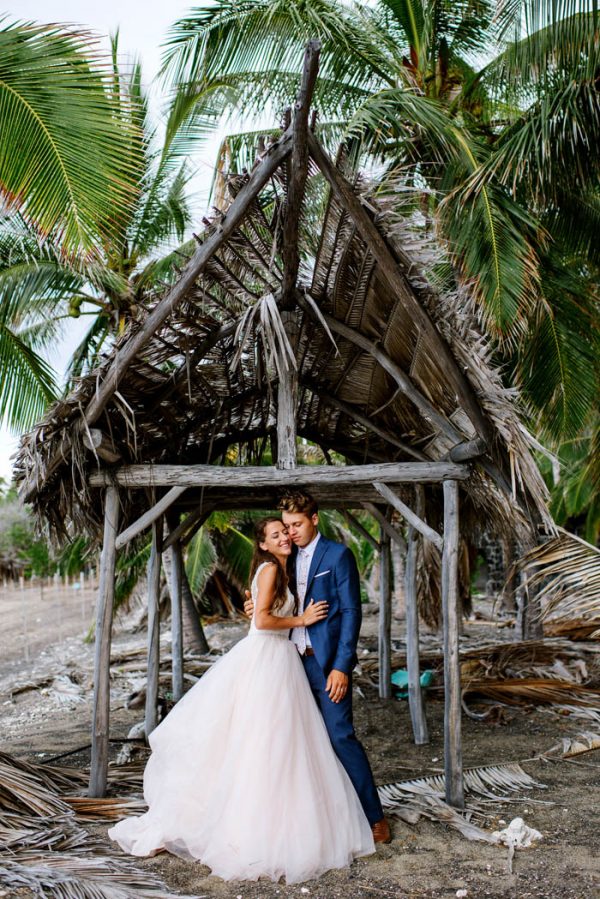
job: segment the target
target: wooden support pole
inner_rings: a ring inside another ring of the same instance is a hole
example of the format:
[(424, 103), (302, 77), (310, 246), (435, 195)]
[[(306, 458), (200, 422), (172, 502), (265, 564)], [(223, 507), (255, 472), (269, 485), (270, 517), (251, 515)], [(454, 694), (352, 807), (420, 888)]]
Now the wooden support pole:
[[(409, 524), (407, 540), (407, 551), (405, 571), (406, 644), (407, 648), (408, 699), (415, 745), (423, 745), (429, 742), (428, 730), (420, 679), (419, 628), (417, 589), (417, 560), (419, 533), (413, 526)], [(424, 514), (424, 502), (423, 489), (419, 484), (416, 488), (416, 512), (422, 520)]]
[(374, 482), (373, 486), (382, 496), (385, 500), (397, 510), (410, 525), (418, 531), (441, 551), (443, 546), (443, 539), (435, 530), (430, 527), (423, 521), (407, 506), (398, 497), (387, 485), (381, 482)]
[[(448, 478), (461, 481), (469, 476), (469, 466), (446, 462), (414, 462), (382, 463), (345, 466), (300, 466), (292, 470), (281, 471), (271, 466), (168, 465), (146, 464), (124, 466), (110, 472), (98, 471), (91, 474), (89, 480), (90, 486), (99, 487), (114, 483), (132, 488), (157, 487), (225, 487), (229, 490), (236, 487), (282, 487), (333, 484), (341, 487), (372, 483), (376, 480), (390, 484), (408, 482), (422, 483), (439, 481)], [(168, 494), (162, 500), (167, 502)]]
[(94, 676), (94, 687), (91, 760), (88, 795), (95, 798), (103, 797), (106, 791), (108, 762), (110, 691), (110, 660), (111, 636), (114, 596), (114, 580), (116, 557), (115, 543), (119, 517), (119, 499), (118, 490), (113, 486), (109, 486), (106, 491), (105, 499), (103, 547), (101, 556), (96, 618)]
[(442, 557), (442, 602), (443, 610), (445, 717), (444, 725), (445, 745), (445, 789), (447, 803), (458, 808), (464, 808), (464, 796), (461, 729), (461, 693), (459, 647), (458, 559), (459, 521), (458, 482), (451, 480), (446, 480), (443, 485), (444, 507), (444, 543)]
[(171, 602), (172, 668), (172, 686), (173, 698), (176, 703), (183, 695), (183, 620), (182, 616), (183, 596), (183, 555), (180, 541), (176, 541), (170, 549), (171, 557), (171, 586), (170, 590)]
[(150, 558), (148, 566), (148, 610), (147, 681), (145, 715), (145, 733), (147, 741), (158, 722), (158, 705), (160, 638), (159, 603), (160, 597), (162, 534), (162, 517), (152, 524), (152, 545)]
[(403, 552), (406, 552), (406, 542), (403, 536), (387, 519), (383, 513), (377, 507), (374, 503), (368, 502), (362, 502), (362, 506), (378, 521), (382, 530), (393, 540), (398, 544)]
[(145, 513), (130, 526), (118, 536), (116, 543), (117, 549), (120, 549), (136, 536), (160, 518), (185, 491), (186, 486), (176, 486), (169, 491)]
[(475, 439), (458, 444), (451, 449), (448, 455), (450, 460), (456, 462), (465, 462), (478, 457), (485, 453), (487, 448), (485, 441), (480, 438)]
[(353, 514), (346, 510), (342, 510), (342, 514), (350, 526), (356, 530), (372, 547), (375, 551), (379, 552), (381, 547), (380, 543), (369, 532)]
[(392, 603), (390, 538), (382, 528), (380, 543), (380, 598), (378, 639), (379, 661), (379, 698), (384, 699), (392, 699), (391, 668), (391, 607)]

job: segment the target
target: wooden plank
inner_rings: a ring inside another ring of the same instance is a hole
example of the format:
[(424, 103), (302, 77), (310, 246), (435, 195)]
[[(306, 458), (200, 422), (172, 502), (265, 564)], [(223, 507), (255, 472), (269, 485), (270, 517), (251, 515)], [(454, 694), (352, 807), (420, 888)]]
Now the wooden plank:
[(388, 521), (386, 517), (374, 503), (366, 501), (361, 504), (378, 522), (385, 533), (400, 546), (403, 552), (406, 553), (406, 542), (402, 534)]
[[(405, 571), (406, 644), (407, 650), (408, 698), (415, 745), (426, 745), (429, 740), (423, 693), (420, 682), (420, 665), (419, 624), (417, 590), (417, 560), (419, 531), (409, 524), (407, 539), (407, 551)], [(421, 520), (424, 515), (424, 492), (422, 486), (416, 485), (416, 512)]]
[(119, 497), (117, 487), (109, 486), (106, 491), (105, 500), (103, 545), (101, 557), (96, 616), (93, 713), (92, 721), (90, 778), (88, 792), (89, 797), (103, 797), (106, 791), (108, 763), (109, 734), (110, 686), (110, 658), (112, 622), (114, 598), (114, 578), (116, 558), (116, 549), (115, 545), (119, 516)]
[(173, 699), (177, 702), (183, 695), (183, 675), (184, 671), (183, 654), (183, 621), (182, 614), (183, 602), (182, 598), (183, 590), (183, 556), (180, 542), (176, 541), (169, 551), (171, 555), (171, 586), (170, 590), (171, 602), (172, 666), (172, 685)]
[[(298, 373), (296, 368), (289, 365), (280, 378), (277, 388), (277, 469), (282, 470), (296, 469), (297, 459), (296, 439), (297, 433), (298, 383)], [(292, 349), (296, 354), (297, 338), (297, 329), (295, 313), (283, 310), (281, 314), (284, 328)]]
[(148, 566), (148, 587), (147, 632), (148, 636), (147, 651), (147, 678), (145, 716), (145, 733), (147, 741), (158, 722), (159, 655), (160, 628), (159, 613), (161, 567), (162, 532), (162, 517), (152, 523), (152, 543), (151, 554)]
[(442, 558), (442, 602), (443, 612), (445, 712), (444, 725), (445, 747), (445, 790), (447, 803), (458, 808), (464, 808), (464, 797), (461, 726), (461, 690), (459, 652), (458, 556), (459, 524), (458, 482), (448, 479), (443, 485), (444, 505), (444, 544)]
[(492, 438), (492, 428), (482, 412), (473, 388), (458, 366), (447, 344), (414, 294), (414, 289), (408, 282), (406, 275), (411, 263), (406, 258), (403, 269), (394, 257), (386, 241), (381, 234), (352, 186), (335, 165), (315, 136), (309, 131), (307, 137), (310, 152), (341, 204), (353, 221), (370, 251), (378, 263), (381, 272), (391, 289), (410, 313), (413, 320), (427, 337), (428, 341), (435, 351), (437, 364), (443, 369), (458, 397), (462, 406), (481, 437), (489, 444)]
[(439, 481), (445, 478), (460, 480), (469, 477), (469, 467), (449, 462), (416, 462), (370, 464), (349, 466), (300, 466), (294, 470), (279, 470), (274, 467), (260, 466), (172, 465), (130, 465), (106, 472), (101, 471), (90, 474), (89, 485), (96, 487), (105, 486), (109, 483), (135, 488), (141, 488), (150, 486), (183, 487), (286, 487), (294, 485), (329, 484), (344, 485), (372, 483), (378, 481), (390, 483), (413, 482), (422, 483)]
[[(118, 537), (116, 542), (117, 550), (124, 546), (136, 536), (147, 528), (168, 510), (177, 499), (188, 489), (184, 486), (176, 486), (167, 492), (160, 500), (124, 531)], [(147, 486), (154, 486), (154, 484), (149, 485)]]
[(378, 683), (380, 699), (392, 699), (391, 668), (391, 607), (392, 603), (390, 538), (382, 528), (380, 543), (380, 595), (378, 633), (378, 641), (379, 663), (378, 670), (379, 678)]
[[(83, 417), (88, 426), (95, 423), (118, 387), (120, 382), (130, 365), (149, 339), (162, 325), (183, 300), (212, 257), (241, 223), (260, 191), (291, 151), (292, 133), (290, 127), (279, 140), (270, 146), (260, 162), (252, 171), (248, 181), (242, 187), (216, 229), (197, 249), (183, 270), (178, 281), (158, 303), (150, 314), (115, 355), (102, 381), (86, 409)], [(46, 468), (45, 479), (48, 480), (64, 459), (70, 446), (69, 442), (50, 460)], [(40, 486), (32, 481), (25, 485), (23, 492), (26, 503)], [(79, 425), (84, 428), (83, 420)]]
[(381, 482), (374, 482), (373, 486), (389, 504), (393, 506), (404, 518), (410, 525), (418, 531), (441, 551), (443, 547), (443, 539), (438, 533), (418, 517), (409, 507), (405, 505), (395, 493), (385, 484)]

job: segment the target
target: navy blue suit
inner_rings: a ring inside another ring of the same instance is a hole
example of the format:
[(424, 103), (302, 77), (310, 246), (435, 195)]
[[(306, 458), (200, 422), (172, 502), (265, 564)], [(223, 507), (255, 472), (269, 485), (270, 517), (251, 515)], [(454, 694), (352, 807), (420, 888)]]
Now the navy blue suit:
[[(383, 818), (383, 812), (366, 754), (354, 731), (352, 711), (352, 688), (351, 673), (357, 661), (356, 650), (362, 617), (358, 569), (352, 552), (345, 545), (326, 539), (321, 535), (316, 545), (309, 570), (305, 598), (305, 607), (311, 601), (327, 600), (329, 604), (328, 617), (307, 628), (315, 655), (303, 657), (304, 666), (312, 690), (325, 722), (333, 748), (354, 785), (368, 820), (372, 824)], [(333, 703), (325, 689), (327, 677), (333, 668), (348, 675), (350, 679), (346, 696), (338, 703)]]

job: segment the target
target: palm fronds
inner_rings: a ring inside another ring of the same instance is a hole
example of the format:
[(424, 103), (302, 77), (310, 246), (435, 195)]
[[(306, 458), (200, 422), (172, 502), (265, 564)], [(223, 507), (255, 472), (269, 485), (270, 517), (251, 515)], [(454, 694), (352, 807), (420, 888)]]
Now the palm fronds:
[(558, 536), (529, 551), (517, 564), (517, 569), (523, 572), (529, 589), (536, 591), (542, 603), (544, 617), (553, 621), (575, 619), (600, 620), (600, 550), (578, 537), (560, 529)]
[[(461, 814), (444, 802), (445, 779), (443, 774), (407, 781), (378, 786), (378, 794), (387, 814), (397, 815), (410, 823), (416, 823), (421, 815), (440, 822), (459, 830), (467, 839), (496, 843), (494, 836), (471, 822), (471, 813)], [(527, 774), (518, 763), (465, 769), (464, 774), (464, 784), (467, 795), (494, 802), (514, 801), (513, 793), (545, 787)]]
[(0, 156), (0, 193), (7, 206), (18, 210), (42, 237), (52, 237), (68, 253), (97, 251), (102, 240), (111, 234), (118, 215), (129, 208), (135, 196), (136, 161), (130, 152), (129, 136), (136, 130), (130, 114), (124, 108), (125, 98), (112, 96), (106, 81), (107, 71), (99, 62), (94, 40), (90, 35), (70, 33), (53, 26), (38, 26), (23, 24), (4, 24), (0, 32), (0, 131), (2, 135), (2, 152)]

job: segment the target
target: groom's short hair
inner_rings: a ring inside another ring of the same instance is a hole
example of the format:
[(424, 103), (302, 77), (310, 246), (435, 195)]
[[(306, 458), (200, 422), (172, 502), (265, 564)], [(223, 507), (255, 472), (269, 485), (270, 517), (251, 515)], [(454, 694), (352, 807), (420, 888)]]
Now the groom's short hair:
[(292, 513), (296, 512), (306, 514), (309, 518), (318, 513), (318, 505), (315, 499), (310, 494), (300, 491), (295, 491), (284, 494), (281, 498), (278, 505), (278, 511)]

